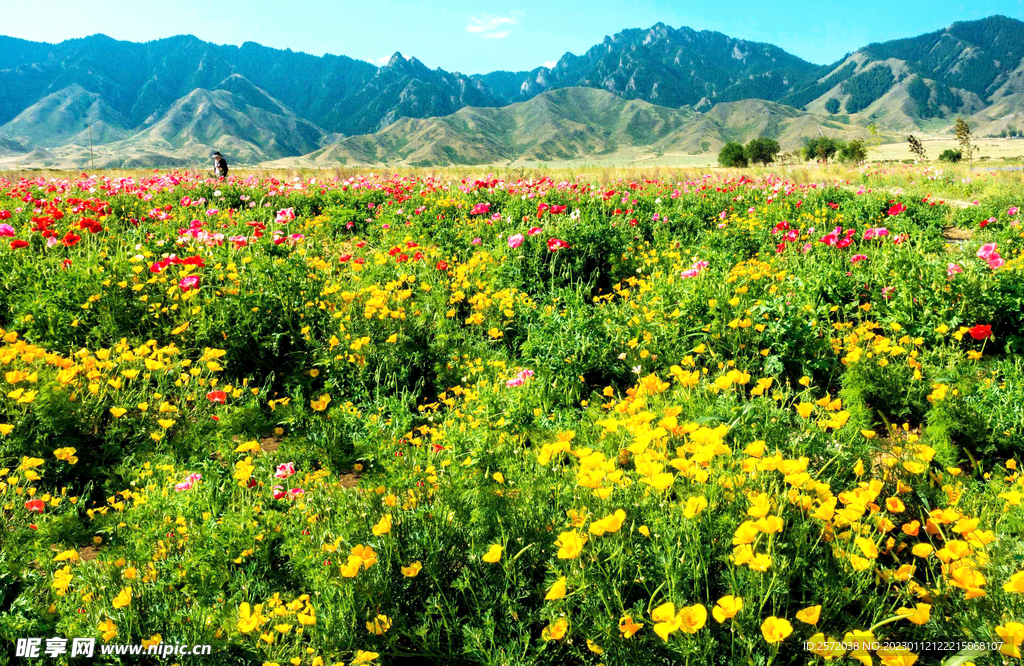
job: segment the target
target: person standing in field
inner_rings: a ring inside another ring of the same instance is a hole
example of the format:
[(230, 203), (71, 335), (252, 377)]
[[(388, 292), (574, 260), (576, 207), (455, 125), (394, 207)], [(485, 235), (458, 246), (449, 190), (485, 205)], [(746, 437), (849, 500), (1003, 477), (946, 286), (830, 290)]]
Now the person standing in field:
[(228, 174), (228, 166), (226, 161), (220, 152), (214, 152), (212, 156), (214, 163), (214, 176), (220, 178), (227, 178)]

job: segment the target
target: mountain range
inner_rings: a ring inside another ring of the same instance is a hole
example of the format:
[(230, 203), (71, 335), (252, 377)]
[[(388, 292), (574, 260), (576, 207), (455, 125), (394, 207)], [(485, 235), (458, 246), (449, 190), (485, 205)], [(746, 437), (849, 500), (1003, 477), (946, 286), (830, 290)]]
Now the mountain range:
[(212, 148), (222, 151), (232, 163), (402, 165), (523, 163), (715, 152), (725, 141), (772, 135), (788, 150), (821, 133), (843, 138), (864, 136), (869, 123), (891, 138), (914, 130), (944, 131), (956, 116), (968, 117), (977, 135), (998, 135), (1024, 129), (1024, 22), (997, 15), (911, 38), (870, 44), (827, 66), (809, 63), (773, 45), (735, 39), (719, 33), (666, 26), (625, 30), (607, 38), (581, 55), (566, 53), (551, 68), (472, 75), (429, 68), (415, 58), (396, 53), (381, 67), (343, 56), (315, 56), (248, 43), (239, 47), (209, 44), (189, 35), (142, 43), (123, 42), (101, 35), (49, 44), (0, 36), (0, 166), (181, 166), (207, 162)]

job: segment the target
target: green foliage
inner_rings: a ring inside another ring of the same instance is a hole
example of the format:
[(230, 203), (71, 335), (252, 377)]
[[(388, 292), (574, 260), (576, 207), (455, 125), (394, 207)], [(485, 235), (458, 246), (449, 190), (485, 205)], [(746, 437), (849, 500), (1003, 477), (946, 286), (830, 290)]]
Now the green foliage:
[(807, 140), (802, 151), (805, 160), (816, 160), (825, 163), (830, 159), (835, 156), (842, 146), (842, 142), (838, 140), (827, 137), (812, 138)]
[(849, 95), (844, 106), (847, 113), (856, 113), (866, 108), (889, 91), (895, 81), (895, 78), (891, 69), (888, 65), (881, 64), (871, 68), (843, 82), (841, 90), (843, 94)]
[(844, 163), (851, 164), (857, 164), (863, 162), (867, 159), (867, 148), (865, 144), (862, 140), (856, 139), (845, 143), (841, 145), (838, 155), (838, 159)]
[(840, 109), (840, 100), (837, 98), (830, 98), (825, 104), (826, 111), (830, 114), (835, 114), (839, 113)]
[(940, 161), (951, 163), (958, 163), (963, 159), (963, 155), (960, 150), (952, 149), (945, 149), (939, 156)]
[(744, 156), (748, 162), (755, 164), (759, 163), (765, 165), (772, 163), (781, 149), (778, 142), (772, 138), (764, 137), (751, 139), (744, 148)]
[(743, 145), (736, 142), (727, 142), (720, 151), (718, 157), (718, 164), (724, 167), (746, 167), (748, 163), (748, 159)]

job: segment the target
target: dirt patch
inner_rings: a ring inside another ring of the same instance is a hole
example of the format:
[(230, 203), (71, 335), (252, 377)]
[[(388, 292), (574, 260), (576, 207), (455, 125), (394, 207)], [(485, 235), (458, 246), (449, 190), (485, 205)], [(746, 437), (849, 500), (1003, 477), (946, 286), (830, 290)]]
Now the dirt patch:
[(79, 552), (79, 556), (81, 560), (86, 562), (94, 560), (100, 555), (100, 548), (93, 545), (83, 547)]
[(277, 436), (269, 436), (260, 440), (260, 446), (262, 451), (266, 453), (272, 453), (278, 449), (282, 441), (282, 438)]
[(963, 242), (972, 238), (974, 234), (972, 230), (955, 227), (944, 229), (943, 236), (946, 240), (954, 242)]
[(339, 483), (342, 488), (351, 488), (357, 486), (360, 478), (360, 475), (354, 472), (340, 474)]

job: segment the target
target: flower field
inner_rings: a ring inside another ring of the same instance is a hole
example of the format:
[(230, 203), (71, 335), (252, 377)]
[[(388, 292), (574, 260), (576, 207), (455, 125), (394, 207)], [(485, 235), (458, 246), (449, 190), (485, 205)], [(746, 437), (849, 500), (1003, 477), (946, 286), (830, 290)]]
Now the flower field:
[[(696, 177), (613, 181), (385, 176), (208, 179), (186, 173), (0, 180), (0, 641), (30, 636), (95, 637), (98, 642), (212, 644), (216, 664), (590, 664), (1019, 663), (1024, 635), (1024, 484), (1019, 468), (1024, 434), (1024, 234), (1013, 190), (996, 188), (964, 206), (851, 181), (799, 182), (765, 174), (753, 178), (724, 172)], [(997, 647), (962, 653), (966, 641)]]

